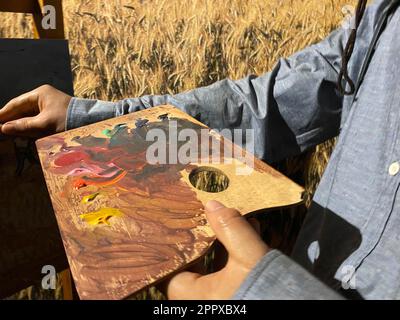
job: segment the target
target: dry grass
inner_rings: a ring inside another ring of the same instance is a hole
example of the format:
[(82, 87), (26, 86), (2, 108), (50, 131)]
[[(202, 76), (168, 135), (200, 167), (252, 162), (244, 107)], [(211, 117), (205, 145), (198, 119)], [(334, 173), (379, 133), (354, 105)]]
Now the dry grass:
[[(354, 4), (355, 0), (249, 0), (136, 0), (126, 1), (120, 0), (106, 1), (64, 0), (65, 23), (71, 51), (76, 95), (82, 97), (115, 100), (147, 94), (174, 93), (200, 86), (207, 85), (226, 77), (236, 79), (251, 74), (261, 74), (271, 69), (279, 57), (289, 55), (324, 38), (344, 18), (340, 8), (348, 4)], [(290, 162), (291, 171), (303, 170), (308, 194), (312, 194), (329, 158), (333, 143), (329, 142), (299, 160)], [(0, 37), (31, 37), (27, 16), (20, 14), (1, 14)]]

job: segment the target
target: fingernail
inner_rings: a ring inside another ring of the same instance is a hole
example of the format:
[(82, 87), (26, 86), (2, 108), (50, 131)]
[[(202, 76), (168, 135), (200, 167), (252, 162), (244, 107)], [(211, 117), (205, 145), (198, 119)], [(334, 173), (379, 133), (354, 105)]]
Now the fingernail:
[(206, 202), (206, 204), (205, 208), (208, 212), (212, 212), (221, 209), (226, 207), (221, 203), (217, 201), (213, 200)]

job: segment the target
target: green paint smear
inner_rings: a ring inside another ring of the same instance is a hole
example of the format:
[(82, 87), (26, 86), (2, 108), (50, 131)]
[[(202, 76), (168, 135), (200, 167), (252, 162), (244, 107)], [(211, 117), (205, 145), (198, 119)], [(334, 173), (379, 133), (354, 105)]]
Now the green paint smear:
[(112, 130), (108, 129), (106, 129), (102, 131), (102, 135), (103, 134), (108, 137), (110, 138), (112, 136), (111, 132), (112, 134)]

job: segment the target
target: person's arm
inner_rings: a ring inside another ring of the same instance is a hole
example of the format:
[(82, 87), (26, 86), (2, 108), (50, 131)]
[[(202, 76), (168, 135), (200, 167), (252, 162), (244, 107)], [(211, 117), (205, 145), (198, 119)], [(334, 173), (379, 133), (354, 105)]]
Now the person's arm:
[(333, 290), (323, 283), (308, 271), (284, 254), (277, 250), (272, 250), (266, 254), (252, 270), (235, 294), (232, 299), (237, 300), (257, 300), (261, 299), (266, 300), (332, 300), (345, 299), (339, 293)]
[(297, 153), (337, 135), (339, 129), (342, 103), (342, 99), (338, 94), (336, 89), (342, 49), (347, 34), (340, 28), (324, 40), (301, 51), (286, 59), (280, 59), (272, 71), (259, 77), (251, 76), (235, 81), (227, 79), (215, 83), (209, 86), (174, 95), (156, 95), (125, 99), (115, 103), (96, 100), (73, 98), (68, 109), (67, 130), (109, 118), (164, 104), (174, 105), (214, 129), (251, 128), (255, 130), (255, 153), (259, 158), (272, 162)]
[(347, 38), (345, 30), (339, 29), (322, 41), (303, 50), (286, 59), (280, 59), (272, 71), (259, 77), (251, 76), (235, 81), (226, 79), (209, 86), (174, 95), (162, 95), (146, 96), (113, 102), (72, 98), (48, 86), (41, 87), (12, 100), (0, 112), (0, 123), (6, 124), (0, 130), (4, 134), (39, 136), (74, 128), (143, 109), (164, 104), (171, 104), (185, 111), (210, 127), (216, 129), (251, 128), (255, 130), (255, 155), (270, 163), (298, 153), (338, 134), (342, 107), (342, 99), (338, 94), (336, 86), (343, 44)]

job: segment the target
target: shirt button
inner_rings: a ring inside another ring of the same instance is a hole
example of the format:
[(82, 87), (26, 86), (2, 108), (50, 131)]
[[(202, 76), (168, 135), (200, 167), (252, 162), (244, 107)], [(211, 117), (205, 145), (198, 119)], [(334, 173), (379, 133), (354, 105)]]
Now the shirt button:
[(395, 162), (391, 164), (389, 168), (389, 174), (392, 176), (394, 176), (398, 174), (400, 170), (400, 166), (399, 162)]

